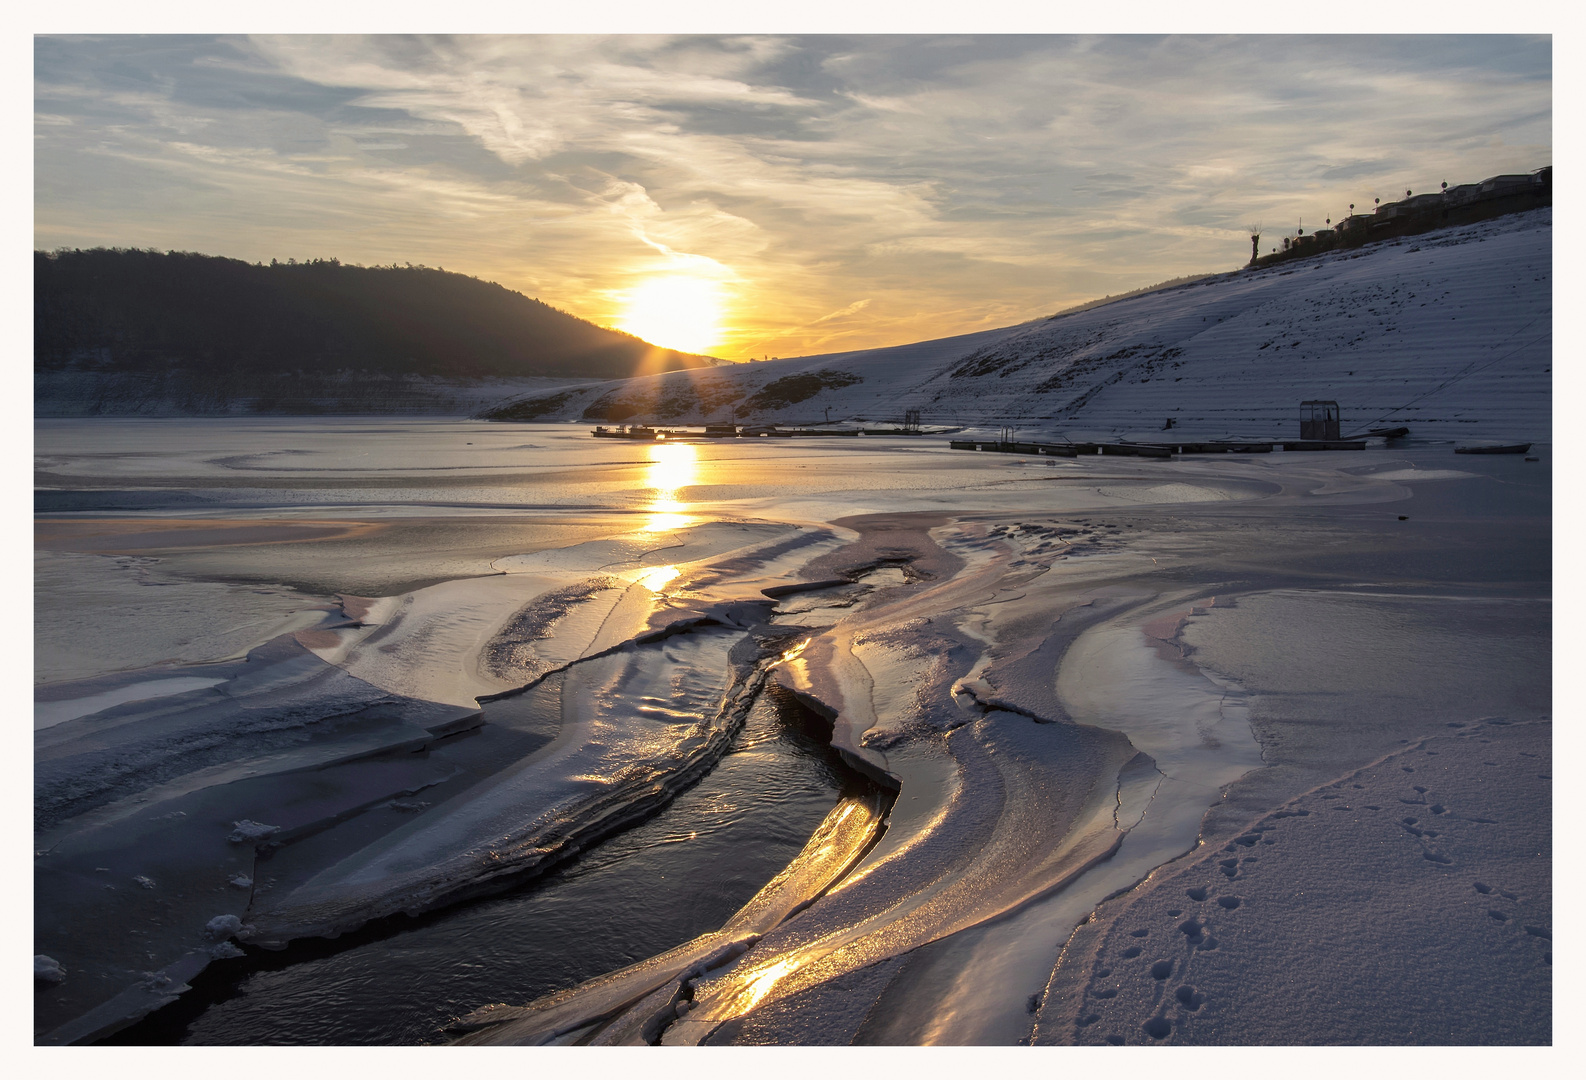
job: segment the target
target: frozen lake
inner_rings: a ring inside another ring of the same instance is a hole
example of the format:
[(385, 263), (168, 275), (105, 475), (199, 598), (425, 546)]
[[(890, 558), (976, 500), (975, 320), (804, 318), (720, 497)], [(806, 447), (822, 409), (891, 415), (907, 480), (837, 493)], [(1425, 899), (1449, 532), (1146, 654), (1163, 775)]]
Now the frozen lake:
[[(616, 1042), (1069, 1042), (1218, 1037), (1192, 986), (1168, 1006), (1125, 989), (1105, 1014), (1090, 1009), (1123, 948), (1101, 932), (1176, 873), (1328, 783), (1418, 747), (1473, 769), (1531, 769), (1551, 710), (1550, 457), (1455, 457), (1448, 442), (1372, 447), (1357, 453), (1050, 459), (954, 451), (936, 437), (646, 443), (591, 439), (586, 427), (432, 420), (230, 419), (47, 421), (36, 424), (36, 948), (67, 971), (36, 994), (37, 1039), (213, 1043)], [(1505, 871), (1515, 913), (1438, 901), (1454, 950), (1466, 916), (1516, 936), (1471, 970), (1534, 987), (1471, 1028), (1472, 1041), (1550, 1041), (1550, 857)], [(1330, 915), (1343, 930), (1497, 858), (1499, 814), (1492, 825), (1420, 860), (1427, 872)], [(1410, 835), (1379, 799), (1351, 843)], [(1252, 904), (1217, 909), (1265, 933), (1287, 916)], [(1544, 835), (1552, 824), (1535, 801), (1502, 812)], [(1322, 1026), (1248, 1041), (1351, 1041)], [(1239, 929), (1228, 925), (1217, 961), (1239, 967)], [(1305, 866), (1348, 860), (1316, 839)], [(1384, 1027), (1360, 1041), (1404, 1041)]]

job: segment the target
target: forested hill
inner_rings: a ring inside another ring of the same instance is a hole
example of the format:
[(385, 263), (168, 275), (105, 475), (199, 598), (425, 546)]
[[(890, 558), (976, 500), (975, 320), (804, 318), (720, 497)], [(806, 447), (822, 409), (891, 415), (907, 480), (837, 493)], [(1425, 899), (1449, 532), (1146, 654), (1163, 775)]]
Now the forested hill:
[[(493, 283), (426, 267), (357, 267), (332, 260), (264, 265), (191, 253), (96, 248), (35, 253), (35, 385), (43, 412), (357, 411), (359, 383), (376, 387), (544, 377), (609, 379), (709, 365), (708, 359), (659, 348), (630, 335), (605, 329)], [(83, 411), (60, 399), (94, 395), (98, 404)]]

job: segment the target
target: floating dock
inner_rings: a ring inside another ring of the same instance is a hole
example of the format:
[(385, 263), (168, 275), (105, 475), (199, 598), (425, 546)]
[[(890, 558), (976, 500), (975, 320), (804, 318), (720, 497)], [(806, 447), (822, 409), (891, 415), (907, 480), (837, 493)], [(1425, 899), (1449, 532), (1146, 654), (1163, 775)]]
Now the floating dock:
[(1083, 455), (1099, 455), (1167, 458), (1177, 454), (1242, 453), (1268, 453), (1280, 446), (1286, 451), (1336, 450), (1364, 450), (1366, 440), (1301, 440), (1182, 442), (1129, 442), (1107, 443), (1085, 442), (1048, 443), (1042, 442), (950, 440), (950, 448), (955, 449), (1065, 457), (1077, 457)]

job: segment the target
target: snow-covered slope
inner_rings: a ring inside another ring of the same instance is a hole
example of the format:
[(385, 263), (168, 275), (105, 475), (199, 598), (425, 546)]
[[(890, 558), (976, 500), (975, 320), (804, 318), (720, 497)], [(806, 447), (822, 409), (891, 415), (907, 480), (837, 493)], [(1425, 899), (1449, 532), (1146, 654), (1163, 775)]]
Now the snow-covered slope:
[(845, 420), (890, 421), (917, 407), (925, 423), (1017, 428), (1026, 437), (1046, 433), (1076, 436), (1148, 435), (1172, 420), (1180, 437), (1298, 436), (1298, 403), (1314, 397), (1339, 401), (1346, 434), (1381, 424), (1408, 425), (1415, 436), (1547, 441), (1551, 436), (1551, 208), (1258, 270), (1236, 272), (1021, 326), (904, 346), (673, 373), (535, 395), (490, 415), (499, 418), (687, 423), (738, 421), (787, 424)]

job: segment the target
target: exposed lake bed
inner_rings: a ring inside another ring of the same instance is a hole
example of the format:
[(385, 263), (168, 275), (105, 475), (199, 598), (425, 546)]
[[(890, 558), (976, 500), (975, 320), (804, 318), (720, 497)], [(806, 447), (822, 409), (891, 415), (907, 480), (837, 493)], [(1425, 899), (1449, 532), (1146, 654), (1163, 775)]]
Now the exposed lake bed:
[[(209, 962), (246, 966), (237, 950), (349, 933), (349, 948), (237, 979), (241, 992), (154, 1038), (234, 1042), (435, 1042), (445, 1020), (472, 1042), (1146, 1042), (1236, 1029), (1209, 1021), (1232, 997), (1118, 996), (1105, 1014), (1073, 1007), (1114, 939), (1073, 933), (1114, 892), (1135, 898), (1309, 793), (1428, 739), (1514, 739), (1546, 731), (1550, 708), (1549, 463), (1453, 458), (1448, 444), (1322, 455), (1041, 462), (949, 450), (935, 439), (609, 446), (577, 427), (420, 420), (40, 421), (37, 699), (66, 717), (37, 736), (38, 950), (63, 964), (67, 979), (37, 993), (40, 1041), (94, 1040), (168, 1000)], [(413, 933), (432, 959), (507, 926), (534, 946), (493, 963), (544, 972), (431, 988), (398, 973)], [(1494, 1013), (1492, 1041), (1548, 1042), (1546, 960), (1522, 949), (1494, 955), (1526, 1000)], [(804, 843), (864, 786), (886, 793), (848, 861), (815, 868)], [(807, 738), (756, 773), (748, 746), (781, 740), (768, 686), (829, 719), (829, 749)], [(615, 981), (599, 977), (711, 935), (751, 908), (755, 929), (713, 940), (682, 966)], [(1311, 932), (1333, 917), (1345, 931), (1394, 897), (1365, 892), (1347, 909), (1303, 908)], [(706, 847), (711, 799), (779, 808), (738, 814), (730, 845)], [(545, 915), (568, 879), (590, 882), (591, 925)], [(1425, 874), (1451, 874), (1496, 856), (1476, 830), (1447, 864), (1421, 858)], [(691, 910), (688, 895), (712, 891), (704, 868), (742, 858), (733, 886)], [(1540, 845), (1522, 894), (1539, 912), (1551, 862)], [(1320, 1026), (1244, 1035), (1248, 1041), (1342, 1041)], [(669, 921), (645, 905), (645, 874), (666, 875)], [(686, 857), (674, 867), (613, 852), (650, 842)], [(1550, 913), (1488, 920), (1537, 941)], [(359, 1031), (313, 1016), (403, 1016)], [(606, 858), (627, 866), (622, 883), (579, 871)], [(418, 929), (362, 932), (403, 912), (422, 915)], [(1533, 768), (1518, 745), (1492, 769)]]

